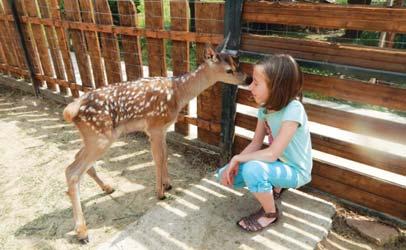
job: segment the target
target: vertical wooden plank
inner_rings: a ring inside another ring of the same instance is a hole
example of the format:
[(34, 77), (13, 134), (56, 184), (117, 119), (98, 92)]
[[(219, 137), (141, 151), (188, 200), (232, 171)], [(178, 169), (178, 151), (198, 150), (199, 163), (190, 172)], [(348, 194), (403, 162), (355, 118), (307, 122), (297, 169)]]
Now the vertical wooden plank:
[[(164, 44), (164, 40), (160, 39), (148, 38), (147, 41), (148, 54), (149, 76), (167, 76), (166, 61), (166, 50)], [(163, 21), (163, 0), (144, 0), (145, 8), (145, 18), (146, 28), (149, 29), (156, 30), (163, 29), (164, 26)]]
[[(121, 35), (122, 41), (122, 46), (124, 54), (123, 56), (124, 58), (126, 68), (127, 80), (129, 81), (134, 80), (143, 76), (141, 46), (139, 37), (130, 36), (126, 35)], [(132, 0), (128, 0), (126, 1), (119, 1), (118, 5), (120, 17), (120, 26), (137, 27), (137, 14), (135, 5)]]
[[(59, 52), (57, 39), (55, 34), (54, 32), (54, 28), (50, 26), (44, 26), (44, 28), (48, 43), (51, 55), (53, 62), (55, 72), (58, 79), (65, 79), (63, 65), (61, 56)], [(51, 17), (48, 5), (46, 0), (38, 0), (38, 2), (40, 13), (42, 18), (49, 18)], [(62, 86), (59, 86), (61, 93), (66, 93), (66, 88)]]
[[(63, 62), (67, 80), (71, 83), (75, 83), (76, 81), (71, 58), (70, 55), (69, 45), (67, 40), (65, 36), (65, 32), (63, 28), (59, 27), (55, 27), (56, 36), (58, 41), (58, 46), (62, 55)], [(57, 21), (61, 21), (61, 16), (60, 11), (59, 0), (49, 0), (49, 6), (51, 10), (51, 15), (53, 19)], [(73, 97), (79, 97), (79, 91), (76, 89), (71, 89), (71, 93)], [(65, 89), (61, 87), (61, 92), (64, 93)]]
[(6, 60), (5, 55), (3, 48), (3, 45), (0, 39), (0, 64), (6, 64)]
[[(195, 2), (195, 11), (196, 19), (195, 24), (197, 33), (202, 33), (223, 34), (224, 30), (224, 3), (211, 3)], [(221, 83), (216, 83), (216, 84), (199, 95), (197, 99), (197, 114), (199, 118), (212, 122), (219, 123), (221, 122), (221, 115), (222, 105), (221, 96), (222, 90)], [(211, 132), (198, 128), (198, 138), (207, 143), (214, 145), (219, 145), (220, 139), (220, 133)], [(197, 43), (197, 60), (198, 64), (202, 64), (205, 44)]]
[[(33, 68), (33, 73), (36, 75), (41, 75), (42, 73), (41, 65), (39, 57), (38, 52), (35, 47), (35, 42), (32, 34), (33, 34), (28, 23), (22, 23), (22, 30), (25, 41), (23, 41), (25, 44), (27, 48), (29, 55)], [(24, 0), (17, 0), (16, 5), (19, 16), (26, 16), (26, 11), (25, 4)], [(43, 87), (43, 82), (39, 80), (35, 79), (33, 79), (35, 85), (39, 87)]]
[[(8, 65), (13, 66), (17, 66), (16, 55), (12, 46), (11, 35), (9, 29), (9, 25), (8, 21), (4, 20), (0, 20), (0, 34), (1, 32), (0, 38), (3, 45), (3, 47), (6, 59)], [(6, 15), (4, 8), (4, 3), (8, 0), (1, 0), (0, 3), (0, 15)]]
[[(7, 65), (7, 61), (4, 50), (3, 49), (2, 39), (0, 39), (0, 65), (5, 66)], [(0, 68), (0, 73), (3, 74), (7, 75), (10, 73), (7, 70)], [(2, 25), (1, 22), (0, 25)]]
[[(53, 77), (53, 71), (50, 60), (48, 50), (46, 39), (42, 26), (38, 24), (31, 24), (31, 28), (35, 42), (39, 55), (44, 75), (49, 77)], [(39, 17), (38, 10), (36, 5), (36, 1), (30, 0), (24, 0), (26, 12), (29, 17)], [(51, 82), (47, 82), (47, 88), (54, 91), (56, 90), (56, 85)]]
[[(386, 34), (385, 41), (385, 47), (392, 48), (394, 47), (394, 42), (396, 34), (397, 33), (389, 32)], [(388, 7), (395, 8), (401, 8), (402, 6), (402, 1), (404, 0), (394, 0), (392, 6), (388, 6)]]
[[(175, 31), (189, 31), (189, 5), (188, 0), (182, 0), (178, 1), (170, 1), (171, 29)], [(171, 54), (172, 58), (173, 73), (175, 77), (176, 76), (189, 72), (189, 42), (177, 41), (173, 41)], [(175, 131), (184, 135), (189, 135), (189, 127), (188, 123), (184, 122), (176, 122), (175, 125)], [(188, 104), (182, 111), (182, 113), (187, 114), (189, 109)]]
[[(0, 36), (0, 63), (3, 65), (8, 65), (8, 61), (10, 56), (8, 52), (5, 40), (5, 36), (1, 35)], [(3, 31), (5, 26), (4, 26), (2, 21), (0, 21), (0, 32), (2, 35), (4, 31)], [(4, 74), (8, 75), (10, 73), (6, 70), (2, 70), (1, 72)]]
[[(106, 86), (104, 75), (104, 71), (102, 62), (101, 57), (101, 53), (99, 41), (97, 32), (91, 31), (84, 31), (85, 39), (86, 37), (87, 46), (92, 67), (93, 71), (94, 80), (96, 88), (103, 87), (101, 86)], [(82, 9), (82, 21), (88, 23), (95, 23), (94, 7), (92, 0), (79, 0), (81, 11)]]
[[(72, 44), (74, 51), (75, 49), (76, 60), (79, 69), (81, 81), (83, 87), (88, 87), (92, 88), (91, 73), (89, 63), (87, 56), (87, 51), (85, 41), (83, 34), (80, 30), (75, 30), (71, 29), (70, 32), (72, 40)], [(81, 19), (79, 5), (77, 0), (64, 0), (65, 10), (65, 20), (70, 21), (81, 22)], [(67, 33), (65, 37), (70, 37)]]
[[(16, 56), (15, 60), (16, 62), (16, 66), (22, 69), (26, 69), (26, 67), (22, 52), (23, 53), (22, 49), (19, 44), (19, 40), (20, 38), (15, 26), (14, 20), (8, 22), (8, 35), (11, 36), (10, 39), (12, 43), (11, 44), (13, 51), (14, 55)], [(12, 11), (10, 5), (7, 0), (3, 0), (3, 10), (6, 15), (12, 15)]]
[[(101, 36), (102, 52), (106, 69), (108, 84), (112, 84), (114, 83), (121, 82), (121, 66), (120, 53), (118, 44), (117, 35), (115, 34), (101, 33), (100, 36)], [(96, 22), (99, 24), (108, 25), (113, 25), (113, 21), (111, 11), (107, 0), (95, 0), (95, 6), (97, 14), (97, 18)]]

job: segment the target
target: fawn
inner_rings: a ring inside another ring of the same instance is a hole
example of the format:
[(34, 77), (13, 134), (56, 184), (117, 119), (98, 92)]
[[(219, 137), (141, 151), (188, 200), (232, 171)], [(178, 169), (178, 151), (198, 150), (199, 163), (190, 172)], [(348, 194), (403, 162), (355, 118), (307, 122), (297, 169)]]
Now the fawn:
[(176, 121), (178, 114), (190, 100), (215, 83), (220, 81), (232, 84), (248, 84), (249, 76), (239, 71), (237, 62), (231, 55), (214, 51), (210, 46), (206, 46), (205, 53), (205, 61), (196, 71), (177, 77), (156, 77), (144, 78), (134, 81), (121, 83), (88, 92), (68, 105), (63, 112), (64, 119), (68, 122), (73, 122), (79, 131), (84, 145), (76, 155), (74, 161), (67, 167), (65, 172), (68, 186), (68, 194), (72, 202), (76, 233), (82, 243), (88, 243), (88, 235), (79, 197), (79, 183), (85, 171), (93, 178), (105, 193), (110, 194), (115, 190), (99, 178), (92, 164), (102, 156), (113, 142), (123, 133), (127, 133), (135, 131), (143, 131), (149, 136), (153, 158), (156, 168), (156, 192), (159, 199), (164, 199), (164, 191), (171, 189), (168, 176), (167, 159), (166, 131), (169, 126)]

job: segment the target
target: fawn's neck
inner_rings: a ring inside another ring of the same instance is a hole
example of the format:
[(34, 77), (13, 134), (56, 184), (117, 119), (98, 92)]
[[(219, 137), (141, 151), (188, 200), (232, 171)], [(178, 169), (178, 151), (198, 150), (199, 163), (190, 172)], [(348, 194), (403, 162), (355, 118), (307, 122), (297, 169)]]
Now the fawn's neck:
[(181, 107), (185, 106), (190, 100), (194, 98), (206, 89), (212, 85), (216, 82), (213, 75), (216, 73), (210, 72), (210, 67), (206, 63), (200, 66), (194, 71), (175, 78), (174, 81), (177, 86), (178, 96)]

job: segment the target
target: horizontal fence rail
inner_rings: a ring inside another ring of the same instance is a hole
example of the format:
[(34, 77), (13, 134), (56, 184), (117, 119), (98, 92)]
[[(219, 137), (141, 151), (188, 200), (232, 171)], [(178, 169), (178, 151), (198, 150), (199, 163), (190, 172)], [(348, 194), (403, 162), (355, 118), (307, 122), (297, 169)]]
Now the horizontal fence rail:
[(321, 4), (299, 3), (291, 3), (269, 2), (264, 1), (260, 2), (245, 2), (243, 13), (243, 20), (248, 22), (267, 23), (274, 23), (290, 25), (305, 25), (318, 27), (338, 29), (342, 28), (358, 30), (379, 31), (383, 31), (401, 33), (406, 33), (406, 9), (401, 8), (395, 9), (380, 7), (374, 7), (358, 5), (343, 5)]
[(406, 73), (406, 51), (402, 51), (385, 48), (374, 48), (363, 46), (348, 45), (322, 41), (312, 41), (300, 39), (288, 38), (281, 38), (249, 34), (242, 35), (242, 50), (266, 54), (285, 53), (290, 54), (294, 57), (318, 61), (337, 63), (375, 69)]

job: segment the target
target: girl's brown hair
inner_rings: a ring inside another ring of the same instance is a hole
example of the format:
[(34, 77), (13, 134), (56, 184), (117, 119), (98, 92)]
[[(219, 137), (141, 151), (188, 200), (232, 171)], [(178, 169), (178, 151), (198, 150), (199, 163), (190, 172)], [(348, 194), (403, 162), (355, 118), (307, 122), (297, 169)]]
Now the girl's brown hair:
[(302, 101), (303, 74), (302, 73), (299, 66), (292, 56), (285, 54), (279, 54), (267, 57), (260, 61), (257, 65), (262, 67), (264, 73), (267, 78), (267, 84), (270, 94), (268, 101), (264, 106), (269, 109), (277, 111), (288, 105), (289, 102), (296, 98)]

